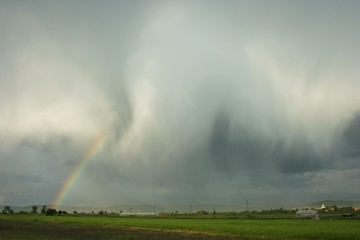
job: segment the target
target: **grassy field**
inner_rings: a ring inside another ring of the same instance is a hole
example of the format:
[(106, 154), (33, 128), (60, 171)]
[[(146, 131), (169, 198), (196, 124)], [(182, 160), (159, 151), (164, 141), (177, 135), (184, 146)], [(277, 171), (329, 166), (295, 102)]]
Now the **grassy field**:
[(53, 216), (33, 215), (29, 214), (27, 215), (0, 215), (0, 239), (360, 239), (360, 220), (348, 219), (337, 220), (331, 219), (319, 220), (319, 221), (307, 219), (241, 219), (197, 218), (167, 218), (155, 217), (151, 218), (143, 217), (122, 217), (90, 216)]

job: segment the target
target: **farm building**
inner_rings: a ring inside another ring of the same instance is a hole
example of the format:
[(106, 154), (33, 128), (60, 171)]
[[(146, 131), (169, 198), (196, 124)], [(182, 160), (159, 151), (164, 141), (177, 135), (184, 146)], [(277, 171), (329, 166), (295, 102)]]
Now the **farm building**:
[(319, 219), (319, 215), (317, 211), (313, 210), (311, 210), (299, 209), (296, 213), (296, 217), (299, 218), (306, 218), (317, 219), (317, 220)]

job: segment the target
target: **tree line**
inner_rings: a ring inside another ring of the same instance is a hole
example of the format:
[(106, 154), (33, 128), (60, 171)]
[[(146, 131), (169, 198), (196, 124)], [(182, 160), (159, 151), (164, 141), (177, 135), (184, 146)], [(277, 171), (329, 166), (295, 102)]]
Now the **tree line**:
[[(62, 210), (57, 211), (57, 210), (53, 208), (49, 208), (46, 206), (44, 204), (40, 210), (40, 214), (43, 214), (48, 216), (59, 215), (59, 216), (63, 214), (65, 215), (68, 214), (66, 211)], [(32, 210), (31, 212), (27, 211), (22, 211), (24, 210), (19, 211), (19, 214), (30, 214), (30, 213), (34, 214), (38, 214), (38, 206), (32, 206)], [(14, 214), (14, 210), (9, 206), (4, 206), (4, 209), (2, 210), (2, 214)]]

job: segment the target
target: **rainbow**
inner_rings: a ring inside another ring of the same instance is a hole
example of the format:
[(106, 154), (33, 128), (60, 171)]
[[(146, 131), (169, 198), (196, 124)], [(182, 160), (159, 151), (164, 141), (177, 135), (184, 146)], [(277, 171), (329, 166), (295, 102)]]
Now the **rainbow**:
[(89, 161), (102, 147), (108, 138), (109, 134), (109, 132), (104, 132), (106, 133), (101, 134), (91, 145), (89, 149), (87, 150), (79, 164), (75, 167), (71, 173), (65, 181), (60, 189), (56, 195), (56, 196), (52, 204), (54, 208), (60, 205), (60, 204), (66, 196), (71, 188), (79, 177)]

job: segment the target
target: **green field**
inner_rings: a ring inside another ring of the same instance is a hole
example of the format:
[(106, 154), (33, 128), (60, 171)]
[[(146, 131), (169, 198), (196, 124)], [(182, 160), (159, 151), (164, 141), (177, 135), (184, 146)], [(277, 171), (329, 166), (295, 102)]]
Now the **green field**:
[(196, 218), (126, 217), (86, 216), (49, 216), (26, 214), (28, 215), (0, 215), (0, 239), (360, 239), (360, 220), (352, 219), (325, 219), (321, 220), (299, 219), (243, 219), (235, 218), (231, 219), (217, 218)]

